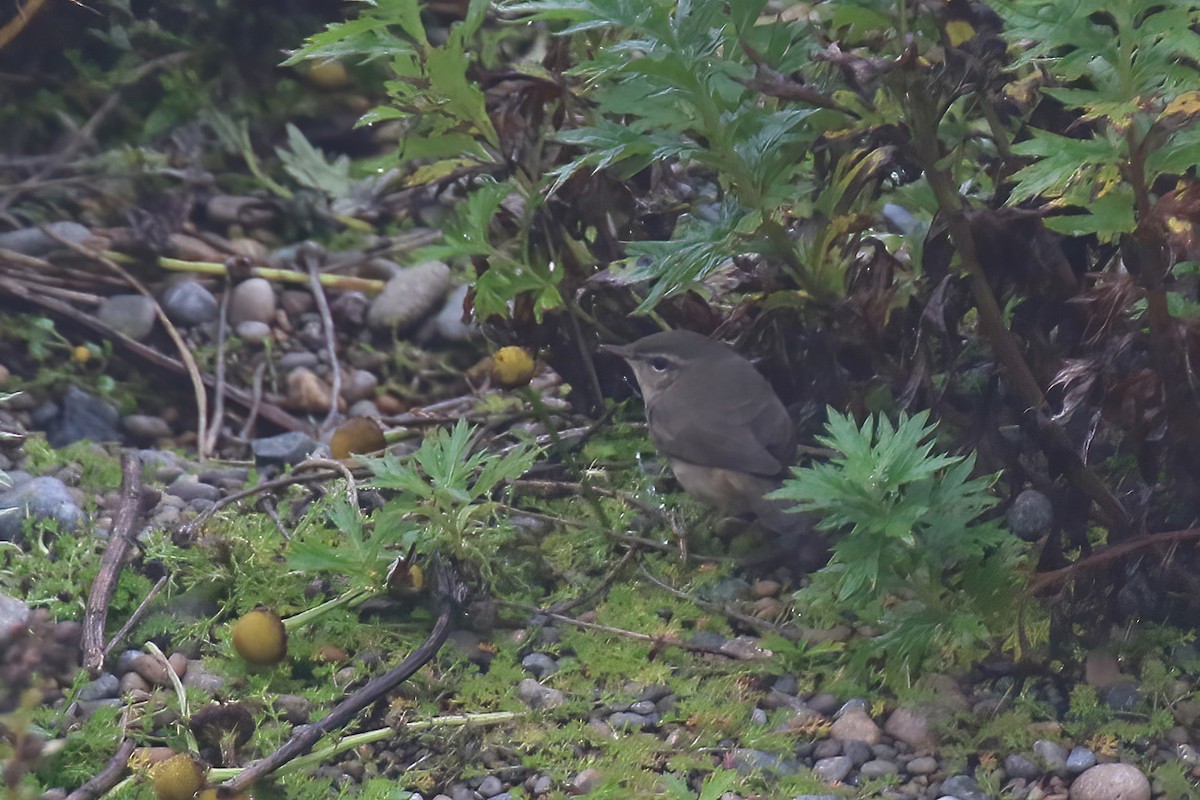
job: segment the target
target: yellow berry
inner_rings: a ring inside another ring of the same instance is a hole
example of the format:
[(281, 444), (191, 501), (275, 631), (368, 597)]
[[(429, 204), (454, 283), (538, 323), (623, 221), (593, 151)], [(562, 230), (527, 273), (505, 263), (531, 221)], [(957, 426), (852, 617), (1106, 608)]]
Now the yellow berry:
[(508, 346), (500, 349), (493, 356), (493, 363), (491, 373), (492, 380), (497, 384), (505, 388), (514, 388), (527, 385), (533, 376), (534, 372), (534, 360), (524, 348), (513, 346)]
[(72, 357), (74, 361), (80, 364), (86, 364), (91, 358), (91, 352), (89, 348), (83, 345), (77, 345), (72, 350)]
[(151, 776), (156, 797), (160, 800), (192, 800), (204, 784), (204, 770), (190, 755), (181, 753), (170, 758), (153, 768)]
[(244, 614), (234, 625), (232, 629), (233, 646), (240, 656), (248, 663), (260, 666), (272, 666), (283, 660), (287, 654), (287, 633), (280, 617), (273, 611), (261, 607)]

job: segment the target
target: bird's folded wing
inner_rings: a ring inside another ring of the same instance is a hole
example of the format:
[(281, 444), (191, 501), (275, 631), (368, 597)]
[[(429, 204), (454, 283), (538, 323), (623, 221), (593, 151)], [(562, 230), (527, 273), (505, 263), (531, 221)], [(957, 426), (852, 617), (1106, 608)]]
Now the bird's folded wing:
[[(763, 412), (761, 400), (737, 400), (724, 404), (698, 403), (691, 409), (692, 413), (660, 415), (652, 409), (650, 426), (656, 447), (667, 456), (703, 466), (724, 468), (765, 476), (776, 476), (788, 465), (777, 456), (794, 451), (794, 434), (784, 412), (784, 425), (780, 425), (774, 414)], [(778, 444), (770, 440), (779, 436)]]

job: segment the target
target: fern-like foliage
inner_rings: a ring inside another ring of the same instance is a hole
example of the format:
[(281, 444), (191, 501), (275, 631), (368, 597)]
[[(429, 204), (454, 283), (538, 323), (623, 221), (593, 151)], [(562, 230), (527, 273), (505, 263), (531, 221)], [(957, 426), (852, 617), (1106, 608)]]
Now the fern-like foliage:
[(819, 515), (821, 528), (835, 534), (832, 560), (797, 597), (797, 608), (816, 622), (852, 621), (879, 631), (874, 637), (850, 642), (851, 662), (865, 675), (881, 668), (885, 683), (906, 683), (929, 664), (967, 663), (985, 653), (1015, 625), (1020, 582), (1018, 542), (996, 522), (982, 517), (997, 501), (987, 492), (993, 477), (971, 478), (975, 457), (935, 453), (934, 428), (925, 412), (901, 417), (895, 426), (882, 416), (868, 418), (861, 427), (830, 408), (827, 435), (818, 439), (839, 454), (828, 461), (797, 469), (773, 497), (794, 501), (797, 509)]

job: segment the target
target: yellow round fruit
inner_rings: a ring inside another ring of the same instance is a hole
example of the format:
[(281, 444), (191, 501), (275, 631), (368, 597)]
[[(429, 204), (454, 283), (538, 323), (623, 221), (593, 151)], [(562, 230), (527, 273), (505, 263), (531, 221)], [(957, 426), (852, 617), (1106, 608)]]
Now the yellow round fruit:
[(505, 388), (514, 388), (527, 385), (533, 376), (535, 367), (534, 360), (525, 349), (515, 346), (508, 346), (500, 349), (492, 356), (493, 362), (491, 373), (492, 380), (497, 384)]
[(90, 361), (92, 354), (90, 349), (83, 345), (77, 345), (72, 350), (72, 356), (75, 361), (80, 364), (85, 364)]
[(154, 767), (150, 773), (156, 797), (160, 800), (192, 800), (204, 784), (205, 774), (199, 763), (188, 754), (181, 753), (170, 758)]
[(244, 614), (232, 627), (233, 646), (240, 656), (248, 663), (259, 666), (272, 666), (283, 660), (287, 654), (287, 633), (282, 621), (274, 611), (264, 608), (259, 608)]

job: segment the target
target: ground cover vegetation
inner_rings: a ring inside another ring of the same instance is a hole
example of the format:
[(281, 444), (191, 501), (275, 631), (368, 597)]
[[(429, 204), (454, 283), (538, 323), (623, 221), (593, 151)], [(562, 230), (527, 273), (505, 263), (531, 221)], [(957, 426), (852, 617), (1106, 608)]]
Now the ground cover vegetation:
[[(831, 720), (778, 698), (863, 698), (869, 715), (935, 706), (948, 675), (978, 702), (931, 711), (940, 775), (970, 774), (984, 795), (1018, 797), (1005, 756), (1056, 735), (1144, 769), (1160, 797), (1196, 797), (1196, 763), (1158, 754), (1197, 737), (1197, 511), (1200, 507), (1197, 278), (1200, 261), (1200, 3), (1072, 0), (766, 2), (586, 0), (312, 2), (233, 8), (222, 2), (35, 9), (4, 46), (4, 224), (13, 230), (65, 219), (83, 221), (105, 244), (72, 247), (65, 258), (0, 253), (0, 362), (28, 395), (72, 383), (108, 398), (125, 413), (189, 403), (188, 392), (148, 392), (144, 355), (68, 309), (169, 270), (219, 268), (234, 283), (265, 263), (261, 253), (312, 238), (329, 251), (387, 252), (406, 264), (447, 263), (481, 336), (451, 345), (339, 323), (329, 349), (382, 375), (381, 393), (400, 399), (386, 454), (351, 460), (316, 483), (295, 472), (241, 475), (250, 497), (140, 532), (107, 602), (109, 622), (136, 617), (127, 645), (183, 654), (219, 679), (219, 689), (173, 681), (82, 714), (91, 675), (13, 638), (0, 665), (0, 759), (10, 797), (76, 789), (106, 768), (121, 740), (202, 758), (205, 769), (149, 767), (147, 748), (106, 789), (107, 797), (187, 796), (242, 774), (413, 653), (433, 650), (410, 674), (326, 730), (253, 786), (254, 797), (407, 797), (504, 774), (510, 796), (707, 797), (878, 796), (901, 785), (895, 774), (864, 775), (832, 788), (813, 771), (788, 767), (830, 736)], [(667, 326), (716, 334), (754, 357), (796, 419), (804, 454), (776, 496), (817, 517), (833, 545), (829, 566), (809, 575), (755, 563), (770, 541), (753, 527), (723, 524), (676, 490), (651, 448), (623, 365), (596, 350)], [(34, 522), (0, 548), (0, 590), (39, 610), (39, 626), (83, 620), (109, 539)], [(57, 450), (33, 434), (4, 457), (32, 474), (68, 473), (90, 499), (83, 510), (116, 530), (123, 472), (112, 450), (84, 443)], [(178, 256), (170, 236), (215, 230), (214, 195), (253, 197), (222, 233), (260, 243), (222, 266)], [(273, 370), (270, 350), (200, 336), (190, 370), (246, 387)], [(245, 434), (207, 443), (203, 405), (173, 444), (187, 457), (247, 455)], [(1096, 659), (1114, 659), (1137, 691), (1118, 702), (1087, 674)], [(469, 368), (497, 346), (523, 347), (562, 380), (531, 384), (516, 350)], [(246, 653), (235, 627), (247, 622), (278, 631), (280, 646)], [(255, 485), (279, 477), (268, 507), (252, 506)], [(648, 702), (658, 716), (649, 723), (612, 719)], [(167, 773), (184, 775), (182, 795), (163, 794)], [(57, 146), (63, 118), (88, 121)], [(332, 304), (360, 286), (327, 285)]]

